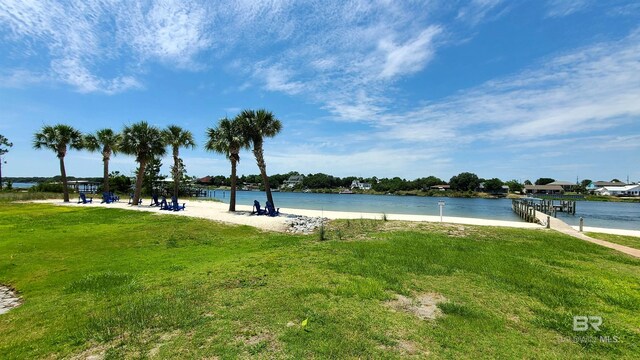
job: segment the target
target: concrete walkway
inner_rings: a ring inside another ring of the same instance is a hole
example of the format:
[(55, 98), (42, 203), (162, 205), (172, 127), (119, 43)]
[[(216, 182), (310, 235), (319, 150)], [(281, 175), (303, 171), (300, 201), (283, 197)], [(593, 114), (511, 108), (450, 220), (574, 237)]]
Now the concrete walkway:
[[(550, 221), (550, 228), (557, 231), (570, 236), (596, 244), (602, 246), (619, 251), (634, 257), (640, 258), (640, 250), (625, 246), (597, 239), (595, 239), (585, 235), (562, 221), (553, 217), (549, 217)], [(540, 211), (536, 211), (536, 217), (540, 222), (541, 224), (546, 225), (548, 216)]]

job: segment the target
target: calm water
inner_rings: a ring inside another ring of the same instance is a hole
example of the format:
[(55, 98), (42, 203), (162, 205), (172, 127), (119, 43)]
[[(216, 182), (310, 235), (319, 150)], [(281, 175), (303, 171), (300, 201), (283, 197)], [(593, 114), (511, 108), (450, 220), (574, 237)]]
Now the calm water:
[[(273, 192), (274, 201), (278, 207), (320, 210), (398, 214), (439, 215), (438, 200), (445, 201), (444, 215), (449, 216), (478, 218), (513, 221), (522, 221), (519, 217), (515, 215), (511, 208), (511, 199), (442, 198), (407, 196), (344, 194), (328, 194)], [(579, 217), (584, 217), (584, 226), (640, 230), (640, 203), (627, 203), (595, 202), (579, 201), (577, 205), (576, 216), (559, 213), (557, 217), (571, 225), (579, 225)], [(267, 198), (264, 192), (237, 191), (237, 204), (252, 205), (254, 199), (260, 201), (263, 206)], [(216, 190), (210, 192), (210, 196), (229, 202), (229, 191)]]
[[(27, 189), (32, 187), (33, 186), (37, 185), (37, 183), (23, 183), (15, 182), (17, 183), (13, 183), (12, 186), (15, 189)], [(6, 186), (6, 182), (4, 185)]]

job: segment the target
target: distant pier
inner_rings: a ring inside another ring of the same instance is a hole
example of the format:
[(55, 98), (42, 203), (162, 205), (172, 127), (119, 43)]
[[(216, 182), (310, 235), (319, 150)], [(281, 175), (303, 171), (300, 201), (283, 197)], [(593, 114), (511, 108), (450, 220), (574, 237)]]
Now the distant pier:
[(575, 215), (576, 211), (576, 201), (572, 200), (557, 200), (533, 198), (521, 198), (519, 199), (512, 199), (512, 208), (514, 212), (527, 222), (537, 222), (536, 212), (541, 212), (551, 216), (556, 217), (557, 212), (566, 212), (564, 213)]

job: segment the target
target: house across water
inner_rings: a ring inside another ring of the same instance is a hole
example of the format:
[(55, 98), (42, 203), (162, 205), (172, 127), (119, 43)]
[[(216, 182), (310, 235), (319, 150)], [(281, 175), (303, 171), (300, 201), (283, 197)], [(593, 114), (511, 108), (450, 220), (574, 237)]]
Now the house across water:
[(525, 185), (524, 188), (525, 194), (543, 194), (547, 195), (562, 194), (565, 192), (564, 188), (560, 185), (552, 185)]
[(640, 184), (631, 184), (633, 185), (617, 186), (605, 186), (598, 189), (594, 191), (595, 194), (607, 196), (640, 196)]
[(362, 182), (361, 182), (357, 180), (353, 180), (351, 185), (350, 188), (353, 189), (367, 190), (371, 190), (372, 186), (370, 183)]

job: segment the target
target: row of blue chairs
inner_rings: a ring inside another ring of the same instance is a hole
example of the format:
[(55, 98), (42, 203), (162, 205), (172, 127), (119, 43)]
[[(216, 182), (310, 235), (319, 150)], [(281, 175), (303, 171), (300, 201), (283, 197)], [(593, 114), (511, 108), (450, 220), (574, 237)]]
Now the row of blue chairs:
[[(108, 204), (114, 202), (120, 201), (120, 197), (112, 192), (104, 192), (103, 194), (101, 203), (106, 203)], [(92, 203), (93, 199), (93, 197), (89, 197), (84, 193), (80, 193), (78, 203), (81, 204), (79, 203), (85, 204)]]
[[(120, 197), (112, 192), (104, 192), (103, 194), (101, 203), (105, 203), (109, 204), (115, 202), (120, 202)], [(93, 198), (88, 196), (84, 193), (80, 193), (79, 196), (78, 204), (85, 204), (92, 203)], [(132, 205), (134, 195), (130, 194), (128, 203)], [(138, 205), (142, 204), (142, 199), (139, 198)], [(157, 195), (156, 197), (156, 203), (157, 201)]]
[(107, 203), (107, 204), (120, 201), (120, 197), (115, 194), (112, 192), (104, 192), (103, 194), (103, 198), (101, 203)]
[(182, 203), (182, 205), (179, 204), (177, 197), (173, 196), (170, 203), (167, 200), (165, 196), (161, 196), (161, 199), (159, 200), (157, 195), (153, 194), (150, 206), (158, 206), (160, 210), (177, 211), (184, 210), (186, 206), (186, 203)]
[(261, 209), (261, 207), (260, 203), (256, 200), (254, 200), (254, 202), (252, 214), (263, 215), (274, 216), (278, 216), (279, 214), (279, 208), (276, 209), (270, 201), (267, 201), (264, 209)]

